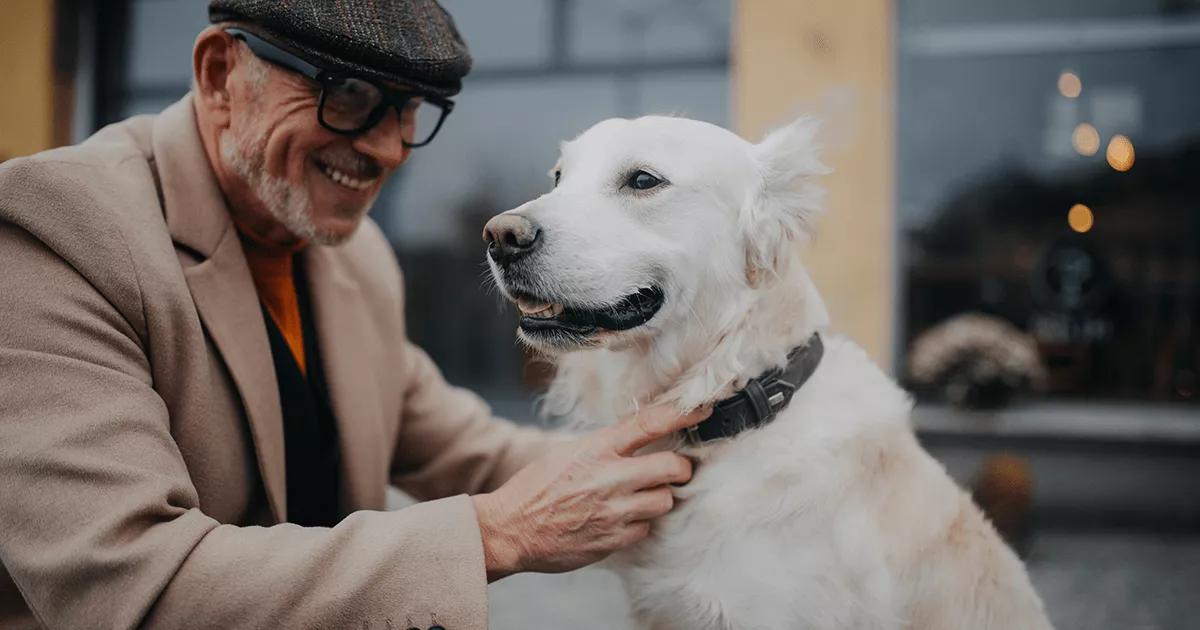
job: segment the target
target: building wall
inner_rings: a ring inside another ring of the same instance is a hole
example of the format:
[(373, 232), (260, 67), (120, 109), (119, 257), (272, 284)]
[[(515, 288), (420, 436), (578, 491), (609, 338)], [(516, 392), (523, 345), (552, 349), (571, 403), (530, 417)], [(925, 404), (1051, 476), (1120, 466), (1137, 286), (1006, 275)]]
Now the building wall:
[(831, 0), (742, 0), (736, 3), (732, 61), (734, 127), (751, 140), (799, 115), (817, 115), (824, 121), (824, 160), (835, 171), (826, 178), (828, 215), (820, 221), (806, 261), (829, 307), (835, 329), (851, 335), (882, 367), (891, 368), (895, 305), (893, 172), (893, 51), (891, 2), (881, 0), (848, 3)]
[(4, 19), (0, 20), (0, 76), (5, 77), (3, 95), (0, 99), (0, 160), (32, 153), (52, 147), (54, 140), (54, 103), (53, 60), (54, 2), (50, 0), (4, 0)]

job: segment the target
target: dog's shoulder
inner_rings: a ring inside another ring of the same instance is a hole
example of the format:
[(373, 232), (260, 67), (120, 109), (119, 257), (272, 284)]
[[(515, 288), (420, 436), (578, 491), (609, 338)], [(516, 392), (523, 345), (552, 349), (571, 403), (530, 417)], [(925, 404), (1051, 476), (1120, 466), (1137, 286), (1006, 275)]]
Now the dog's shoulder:
[(837, 417), (844, 429), (858, 431), (873, 425), (884, 424), (893, 425), (899, 423), (907, 425), (913, 399), (892, 378), (885, 373), (863, 348), (845, 336), (823, 332), (824, 353), (820, 363), (810, 379), (796, 395), (792, 404), (808, 408), (808, 414)]

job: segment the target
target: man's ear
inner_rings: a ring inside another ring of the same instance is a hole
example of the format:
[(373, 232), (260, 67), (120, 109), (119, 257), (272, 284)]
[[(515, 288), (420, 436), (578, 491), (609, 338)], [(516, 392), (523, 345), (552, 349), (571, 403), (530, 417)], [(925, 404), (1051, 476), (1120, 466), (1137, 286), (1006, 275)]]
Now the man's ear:
[(228, 126), (230, 113), (230, 102), (229, 81), (237, 58), (237, 44), (233, 37), (218, 27), (210, 26), (202, 31), (195, 42), (193, 52), (194, 96), (198, 108), (203, 109), (211, 123), (220, 128)]
[(739, 227), (746, 250), (746, 277), (751, 286), (758, 286), (777, 271), (789, 248), (797, 245), (811, 234), (814, 219), (821, 213), (824, 192), (815, 179), (831, 170), (818, 160), (817, 136), (820, 126), (816, 119), (804, 117), (770, 133), (751, 150), (757, 163), (760, 181), (741, 214)]

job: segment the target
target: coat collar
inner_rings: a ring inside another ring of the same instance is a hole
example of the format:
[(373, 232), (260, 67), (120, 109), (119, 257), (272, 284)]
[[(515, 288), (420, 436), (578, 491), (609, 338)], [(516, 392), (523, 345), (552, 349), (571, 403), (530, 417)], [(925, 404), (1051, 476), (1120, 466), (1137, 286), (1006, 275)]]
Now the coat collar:
[(164, 213), (169, 232), (176, 243), (185, 246), (204, 258), (212, 256), (233, 227), (224, 197), (204, 149), (196, 122), (196, 115), (192, 95), (188, 95), (165, 110), (154, 120), (152, 148), (161, 189)]
[[(247, 417), (269, 505), (276, 520), (285, 521), (287, 514), (283, 419), (273, 362), (260, 304), (238, 234), (198, 133), (193, 100), (190, 94), (161, 113), (153, 124), (152, 148), (167, 226), (174, 242), (189, 254), (182, 257), (185, 277), (202, 320), (229, 371), (241, 397)], [(342, 467), (341, 503), (344, 512), (362, 508), (383, 508), (388, 465), (382, 449), (384, 432), (379, 396), (368, 362), (367, 340), (360, 337), (370, 329), (366, 302), (358, 285), (345, 268), (344, 255), (333, 248), (311, 246), (303, 254), (308, 275), (314, 322), (339, 433)]]

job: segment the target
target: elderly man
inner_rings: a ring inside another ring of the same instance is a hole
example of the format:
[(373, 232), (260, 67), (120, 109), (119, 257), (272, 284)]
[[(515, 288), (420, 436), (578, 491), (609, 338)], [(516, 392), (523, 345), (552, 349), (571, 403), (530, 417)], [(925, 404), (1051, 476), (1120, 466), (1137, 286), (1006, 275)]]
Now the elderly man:
[[(387, 176), (438, 132), (471, 61), (451, 19), (433, 0), (215, 0), (209, 8), (213, 23), (194, 42), (192, 93), (157, 116), (136, 118), (105, 128), (83, 144), (8, 162), (0, 170), (0, 620), (2, 628), (486, 628), (486, 582), (518, 571), (561, 571), (583, 566), (646, 535), (650, 521), (671, 508), (670, 485), (690, 478), (688, 460), (671, 453), (634, 456), (639, 447), (701, 418), (653, 408), (599, 433), (551, 442), (543, 434), (496, 420), (475, 396), (446, 384), (428, 357), (404, 336), (402, 279), (387, 243), (365, 214)], [(430, 501), (396, 512), (381, 512), (388, 482)]]

